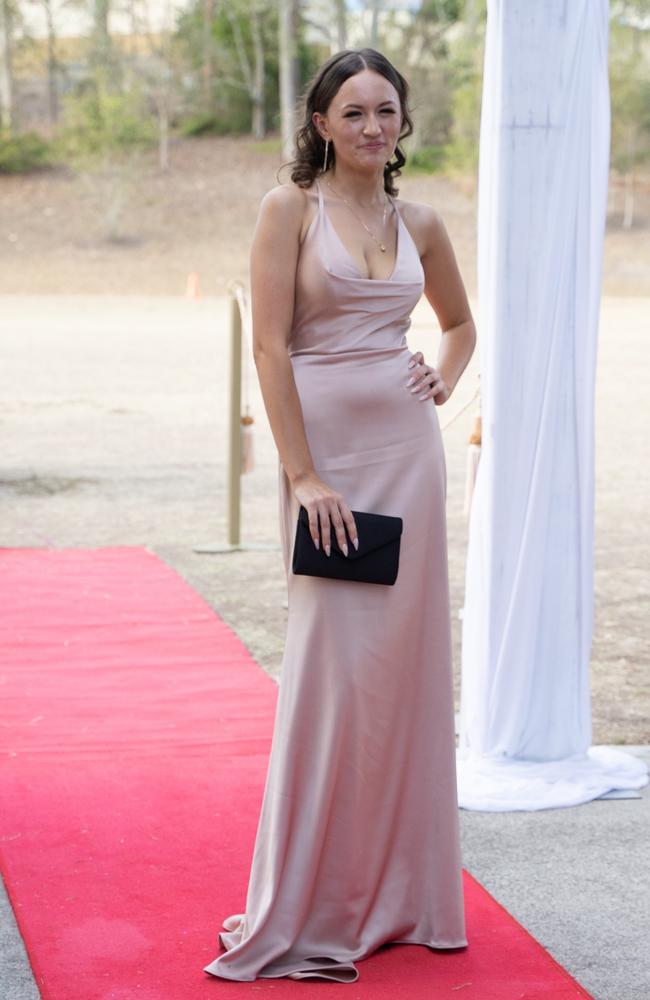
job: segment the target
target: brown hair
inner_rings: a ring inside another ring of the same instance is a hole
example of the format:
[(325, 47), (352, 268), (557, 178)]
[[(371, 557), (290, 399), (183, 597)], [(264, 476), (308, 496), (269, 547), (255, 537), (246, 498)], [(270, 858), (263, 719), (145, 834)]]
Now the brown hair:
[[(325, 152), (325, 143), (312, 121), (314, 111), (325, 115), (332, 100), (345, 80), (365, 69), (369, 69), (381, 74), (394, 86), (398, 94), (404, 123), (397, 143), (413, 133), (413, 125), (408, 106), (409, 86), (402, 74), (378, 51), (372, 48), (364, 48), (356, 50), (342, 50), (326, 61), (309, 83), (301, 101), (303, 123), (296, 132), (294, 158), (288, 165), (292, 167), (291, 178), (299, 187), (309, 187), (322, 170)], [(384, 167), (384, 190), (393, 197), (399, 192), (393, 182), (393, 175), (399, 176), (406, 159), (398, 144), (395, 149), (394, 159)], [(330, 142), (327, 162), (328, 166), (335, 162), (335, 152)]]

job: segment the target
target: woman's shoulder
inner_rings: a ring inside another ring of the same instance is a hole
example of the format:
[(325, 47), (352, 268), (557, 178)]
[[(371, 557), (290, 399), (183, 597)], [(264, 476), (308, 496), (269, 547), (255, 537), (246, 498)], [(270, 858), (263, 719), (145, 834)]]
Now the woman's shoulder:
[(442, 217), (439, 211), (433, 206), (429, 204), (396, 198), (395, 203), (398, 208), (403, 219), (408, 224), (410, 228), (421, 229), (428, 229), (439, 226), (442, 222)]
[(285, 237), (295, 238), (300, 246), (314, 209), (314, 200), (316, 189), (315, 183), (305, 189), (291, 181), (277, 185), (265, 194), (260, 205), (259, 215), (264, 218), (276, 233), (280, 232)]
[(406, 225), (416, 245), (421, 256), (434, 246), (446, 232), (445, 226), (441, 213), (432, 205), (425, 203), (404, 200), (397, 198), (395, 202), (402, 219)]
[(275, 185), (263, 197), (259, 207), (270, 207), (273, 211), (289, 215), (301, 216), (308, 201), (309, 195), (316, 189), (313, 183), (310, 188), (304, 188), (291, 181)]

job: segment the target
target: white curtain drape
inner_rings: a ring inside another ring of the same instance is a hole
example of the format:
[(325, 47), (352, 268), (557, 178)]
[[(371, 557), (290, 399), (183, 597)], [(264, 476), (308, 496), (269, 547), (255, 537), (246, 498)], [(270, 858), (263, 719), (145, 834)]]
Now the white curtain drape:
[(646, 765), (622, 751), (591, 747), (589, 664), (593, 620), (594, 396), (600, 287), (609, 162), (608, 0), (489, 0), (479, 159), (478, 274), (483, 441), (470, 518), (463, 633), (458, 788), (461, 808), (491, 810), (534, 809), (578, 804), (616, 788), (639, 788), (647, 782)]

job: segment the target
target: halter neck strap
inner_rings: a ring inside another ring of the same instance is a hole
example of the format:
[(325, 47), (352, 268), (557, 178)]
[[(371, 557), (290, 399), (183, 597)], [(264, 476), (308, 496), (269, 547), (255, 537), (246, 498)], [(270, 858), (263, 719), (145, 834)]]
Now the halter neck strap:
[[(318, 193), (319, 202), (319, 206), (322, 207), (324, 203), (322, 191), (320, 184), (320, 179), (316, 176), (316, 185)], [(385, 192), (386, 196), (391, 204), (397, 213), (397, 208), (394, 201), (393, 197), (387, 192)]]

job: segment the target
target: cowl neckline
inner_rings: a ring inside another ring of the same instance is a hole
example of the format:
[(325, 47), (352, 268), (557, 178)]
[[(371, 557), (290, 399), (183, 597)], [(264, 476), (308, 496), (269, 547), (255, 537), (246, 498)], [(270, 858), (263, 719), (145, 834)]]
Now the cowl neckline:
[(374, 278), (362, 275), (356, 262), (340, 237), (331, 219), (327, 210), (318, 178), (316, 178), (316, 185), (318, 193), (318, 211), (351, 265), (357, 274), (356, 278), (350, 279), (367, 282), (382, 283), (394, 281), (399, 265), (403, 239), (402, 227), (405, 225), (393, 198), (387, 194), (397, 218), (396, 243), (395, 259), (393, 267), (388, 277), (384, 278)]

